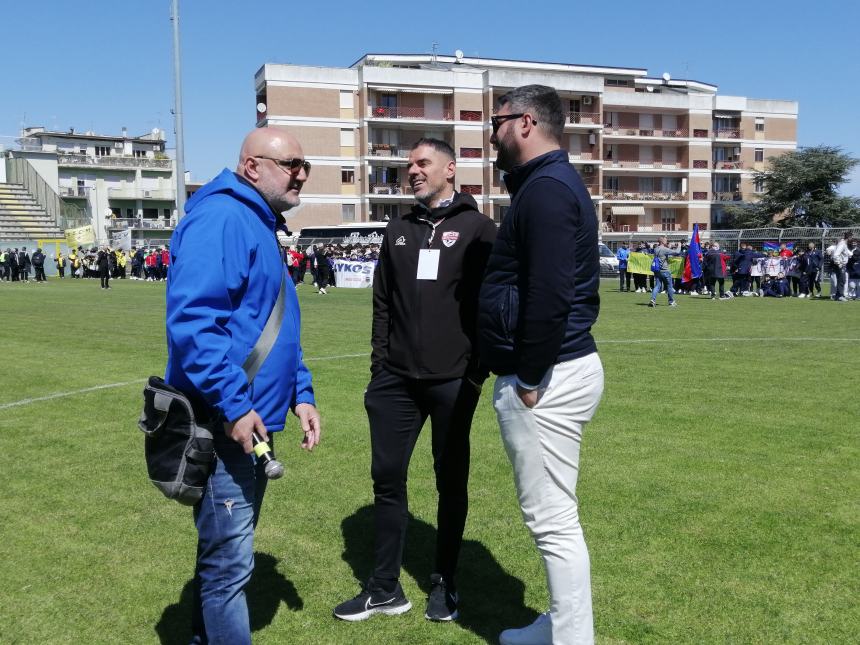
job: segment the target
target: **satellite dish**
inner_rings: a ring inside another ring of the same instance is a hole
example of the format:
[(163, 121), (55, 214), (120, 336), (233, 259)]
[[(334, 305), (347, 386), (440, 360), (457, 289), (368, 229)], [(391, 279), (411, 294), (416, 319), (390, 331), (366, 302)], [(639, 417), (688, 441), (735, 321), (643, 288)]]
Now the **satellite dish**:
[(653, 93), (654, 91), (654, 87), (650, 85), (646, 86), (646, 91), (650, 93)]
[(462, 50), (458, 49), (455, 52), (455, 58), (457, 63), (462, 63), (463, 57), (464, 57), (464, 53)]
[(159, 132), (159, 128), (155, 127), (156, 128), (152, 128), (151, 133), (153, 137), (158, 137), (160, 130)]
[(265, 113), (267, 109), (267, 105), (263, 102), (259, 102), (256, 107), (258, 112), (263, 113)]
[(664, 72), (662, 75), (662, 77), (663, 81), (667, 83), (671, 80), (671, 76), (668, 72)]

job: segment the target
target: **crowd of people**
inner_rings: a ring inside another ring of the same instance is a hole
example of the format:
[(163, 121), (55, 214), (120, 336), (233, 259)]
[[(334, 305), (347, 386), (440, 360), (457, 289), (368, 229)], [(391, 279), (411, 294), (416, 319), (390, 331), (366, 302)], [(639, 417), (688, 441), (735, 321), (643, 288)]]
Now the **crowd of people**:
[(307, 272), (311, 272), (313, 285), (318, 289), (318, 294), (327, 295), (327, 289), (334, 284), (335, 266), (336, 261), (374, 262), (379, 259), (379, 244), (321, 244), (310, 245), (303, 250), (298, 245), (287, 245), (282, 242), (283, 238), (280, 238), (282, 255), (290, 276), (296, 286), (304, 283)]
[[(686, 264), (689, 259), (689, 244), (669, 244), (664, 236), (652, 245), (640, 240), (634, 249), (624, 242), (615, 253), (619, 263), (619, 291), (626, 292), (633, 291), (639, 293), (652, 292), (652, 303), (662, 290), (668, 293), (670, 305), (675, 305), (674, 294), (707, 296), (713, 299), (730, 299), (737, 296), (754, 297), (770, 297), (823, 298), (822, 279), (829, 275), (830, 287), (828, 297), (832, 300), (843, 301), (860, 299), (860, 246), (850, 233), (846, 233), (838, 242), (827, 247), (823, 253), (813, 241), (806, 246), (782, 243), (778, 249), (758, 251), (750, 244), (741, 242), (737, 251), (728, 254), (717, 242), (705, 242), (698, 257), (701, 274), (688, 280), (669, 274), (670, 283), (661, 282), (661, 274), (669, 271), (668, 262), (659, 268), (655, 265), (651, 274), (628, 272), (629, 253), (634, 252), (665, 258), (679, 255)], [(731, 288), (725, 289), (726, 278), (731, 278)]]

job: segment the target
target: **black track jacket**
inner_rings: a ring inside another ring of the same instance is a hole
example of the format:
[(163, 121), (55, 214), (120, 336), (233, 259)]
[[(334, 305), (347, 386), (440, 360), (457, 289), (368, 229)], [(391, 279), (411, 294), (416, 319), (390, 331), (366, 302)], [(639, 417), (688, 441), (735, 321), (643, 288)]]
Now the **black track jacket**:
[[(475, 344), (478, 291), (496, 235), (496, 225), (478, 210), (474, 197), (457, 192), (451, 205), (430, 211), (418, 204), (409, 213), (388, 222), (374, 276), (371, 372), (383, 367), (401, 376), (418, 379), (448, 379), (466, 376), (478, 377), (478, 358)], [(416, 280), (420, 250), (427, 248), (440, 250), (437, 280)]]

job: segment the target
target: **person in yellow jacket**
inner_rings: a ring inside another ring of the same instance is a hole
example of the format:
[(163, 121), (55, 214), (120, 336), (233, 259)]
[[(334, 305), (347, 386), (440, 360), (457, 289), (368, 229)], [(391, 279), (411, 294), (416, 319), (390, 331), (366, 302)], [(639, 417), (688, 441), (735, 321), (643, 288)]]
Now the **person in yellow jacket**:
[(55, 258), (55, 262), (59, 277), (64, 280), (65, 269), (67, 261), (66, 258), (60, 250)]
[(70, 273), (72, 278), (80, 278), (79, 272), (81, 265), (80, 254), (77, 249), (73, 249), (70, 253), (69, 258), (70, 269)]

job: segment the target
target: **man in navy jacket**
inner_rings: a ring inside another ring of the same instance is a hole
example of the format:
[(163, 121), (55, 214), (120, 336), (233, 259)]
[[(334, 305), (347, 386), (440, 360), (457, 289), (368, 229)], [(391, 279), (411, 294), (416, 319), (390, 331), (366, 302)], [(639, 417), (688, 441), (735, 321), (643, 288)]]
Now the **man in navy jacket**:
[(560, 145), (566, 114), (555, 89), (534, 84), (515, 89), (499, 99), (490, 140), (497, 149), (497, 166), (508, 173), (503, 177), (511, 197), (511, 207), (500, 227), (479, 296), (479, 344), (482, 363), (498, 375), (494, 391), (494, 405), (508, 456), (512, 462), (520, 507), (545, 564), (551, 601), (550, 610), (524, 629), (505, 630), (499, 639), (502, 644), (543, 642), (589, 644), (594, 640), (588, 554), (578, 516), (575, 492), (582, 430), (596, 410), (603, 391), (603, 370), (590, 330), (599, 313), (599, 267), (597, 221), (589, 193)]
[(168, 360), (165, 381), (187, 394), (199, 416), (223, 419), (224, 434), (216, 433), (214, 439), (217, 462), (202, 499), (193, 509), (199, 539), (194, 584), (193, 643), (250, 644), (250, 626), (244, 591), (253, 570), (253, 536), (267, 482), (261, 461), (252, 456), (252, 432), (266, 440), (269, 432), (282, 431), (289, 409), (299, 418), (304, 434), (303, 446), (310, 450), (319, 442), (320, 424), (309, 373), (303, 362), (299, 339), (300, 315), (293, 282), (287, 280), (285, 314), (278, 338), (250, 386), (242, 366), (258, 339), (278, 297), (284, 269), (275, 233), (281, 213), (299, 204), (299, 193), (311, 170), (296, 139), (281, 129), (267, 128), (252, 131), (244, 140), (236, 173), (226, 170), (189, 199), (184, 217), (171, 238), (171, 277), (168, 283), (166, 321)]

